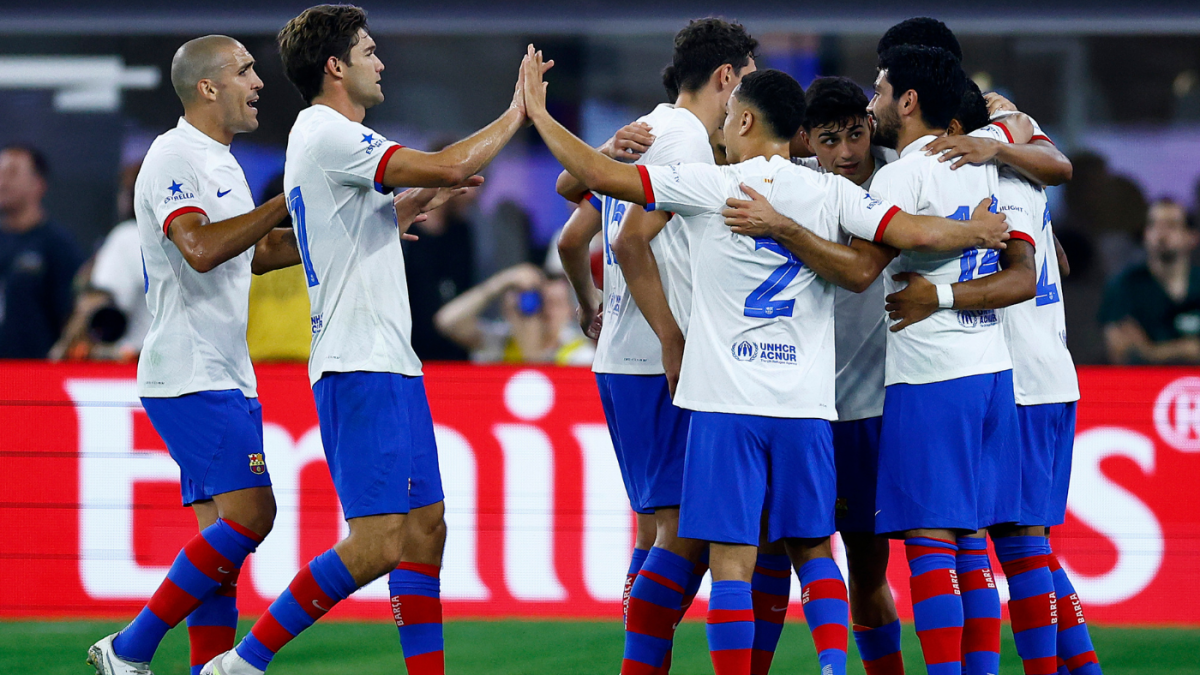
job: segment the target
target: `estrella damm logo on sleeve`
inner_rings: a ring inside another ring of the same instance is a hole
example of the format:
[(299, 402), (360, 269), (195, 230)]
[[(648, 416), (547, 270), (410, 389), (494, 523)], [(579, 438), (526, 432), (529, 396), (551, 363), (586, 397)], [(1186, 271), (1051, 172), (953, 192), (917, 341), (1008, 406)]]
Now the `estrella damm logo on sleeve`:
[(260, 475), (266, 471), (266, 467), (264, 453), (252, 453), (248, 455), (249, 459), (249, 467), (253, 474)]

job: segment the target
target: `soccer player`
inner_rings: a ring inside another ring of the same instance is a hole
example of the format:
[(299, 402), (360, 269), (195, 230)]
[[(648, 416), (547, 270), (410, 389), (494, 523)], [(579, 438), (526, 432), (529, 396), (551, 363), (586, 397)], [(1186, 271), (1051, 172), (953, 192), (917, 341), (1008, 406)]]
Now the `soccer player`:
[(545, 113), (543, 88), (536, 68), (540, 53), (526, 65), (526, 98), (531, 118), (556, 157), (590, 189), (654, 209), (660, 205), (684, 216), (685, 224), (692, 230), (693, 308), (676, 402), (692, 410), (679, 535), (710, 541), (714, 582), (709, 618), (710, 645), (717, 673), (748, 673), (755, 630), (750, 589), (761, 513), (767, 505), (769, 540), (785, 539), (808, 599), (804, 608), (825, 669), (844, 673), (847, 611), (845, 587), (831, 557), (828, 537), (833, 529), (834, 473), (828, 421), (833, 415), (833, 288), (768, 238), (731, 237), (719, 214), (727, 198), (740, 194), (739, 181), (761, 186), (786, 211), (833, 237), (839, 220), (865, 238), (883, 237), (903, 247), (938, 245), (950, 249), (974, 243), (1001, 246), (1003, 222), (981, 207), (968, 235), (958, 222), (912, 218), (836, 176), (820, 176), (787, 162), (788, 144), (803, 118), (803, 92), (795, 81), (776, 70), (748, 74), (730, 98), (724, 130), (729, 158), (746, 163), (722, 168), (700, 163), (665, 167), (630, 167), (610, 160), (579, 141)]
[[(594, 312), (584, 250), (593, 235), (601, 229), (604, 246), (604, 314), (593, 368), (633, 509), (640, 514), (653, 514), (656, 533), (649, 551), (635, 547), (629, 575), (634, 579), (627, 601), (626, 641), (622, 672), (629, 675), (666, 670), (675, 623), (694, 597), (706, 568), (701, 561), (705, 543), (677, 537), (689, 413), (671, 403), (691, 304), (690, 235), (681, 218), (665, 212), (647, 212), (639, 205), (608, 197), (594, 197), (583, 203), (559, 241), (575, 248), (562, 254), (565, 269), (574, 261), (573, 274), (584, 311)], [(740, 25), (713, 18), (692, 21), (675, 36), (673, 62), (664, 71), (664, 87), (674, 95), (674, 104), (662, 104), (634, 123), (654, 130), (637, 164), (715, 163), (710, 139), (724, 121), (726, 101), (743, 76), (754, 71), (755, 40)], [(789, 566), (786, 556), (766, 554), (760, 558), (757, 590), (773, 596), (759, 605), (768, 615), (756, 652), (755, 675), (767, 675), (787, 605)], [(575, 233), (586, 217), (592, 227)]]
[[(929, 673), (958, 672), (964, 659), (969, 673), (998, 652), (998, 645), (976, 645), (964, 631), (964, 611), (986, 627), (977, 634), (985, 641), (999, 625), (998, 602), (994, 614), (977, 612), (972, 600), (977, 589), (985, 598), (995, 591), (986, 566), (986, 541), (959, 536), (1020, 520), (1020, 468), (1011, 362), (996, 311), (982, 308), (979, 298), (953, 297), (948, 281), (967, 281), (1000, 271), (999, 255), (966, 249), (956, 255), (932, 256), (904, 253), (892, 263), (885, 289), (893, 294), (916, 273), (935, 279), (940, 307), (960, 310), (935, 314), (931, 320), (888, 335), (887, 384), (880, 448), (876, 532), (903, 535), (910, 566), (915, 619)], [(998, 176), (994, 166), (966, 166), (957, 171), (921, 151), (929, 141), (945, 132), (961, 105), (967, 81), (954, 54), (934, 47), (899, 46), (884, 51), (871, 110), (877, 121), (876, 141), (899, 149), (902, 157), (879, 172), (873, 187), (878, 193), (923, 213), (965, 217), (970, 200), (998, 192)], [(965, 580), (968, 590), (960, 596), (956, 570), (964, 570), (963, 560), (955, 561), (959, 548), (969, 548), (973, 558), (983, 558), (976, 579)], [(1006, 253), (1010, 259), (1028, 260), (1032, 251), (1030, 234), (1017, 233)]]
[(444, 672), (439, 573), (446, 530), (433, 426), (421, 377), (421, 366), (410, 344), (411, 323), (399, 229), (389, 189), (399, 186), (433, 188), (463, 185), (494, 158), (525, 120), (521, 82), (507, 111), (481, 131), (434, 154), (405, 149), (362, 124), (367, 109), (383, 101), (379, 80), (383, 67), (368, 32), (365, 11), (351, 5), (320, 5), (307, 9), (282, 28), (278, 39), (285, 72), (310, 106), (300, 113), (290, 135), (285, 168), (285, 191), (309, 290), (314, 339), (309, 369), (325, 453), (350, 531), (349, 537), (308, 563), (235, 649), (211, 660), (202, 671), (207, 675), (258, 675), (282, 647), (356, 589), (389, 572), (392, 607), (410, 675), (439, 675)]
[(138, 365), (138, 392), (147, 415), (181, 470), (182, 503), (192, 506), (201, 532), (180, 551), (162, 584), (132, 623), (119, 633), (105, 638), (89, 648), (88, 661), (101, 675), (149, 674), (149, 663), (165, 633), (187, 617), (193, 674), (212, 656), (232, 647), (237, 618), (236, 583), (242, 563), (270, 531), (276, 511), (263, 449), (261, 411), (246, 340), (250, 275), (300, 262), (290, 230), (272, 231), (287, 213), (281, 195), (256, 208), (244, 175), (229, 146), (234, 136), (258, 128), (256, 104), (262, 84), (254, 69), (255, 61), (242, 44), (228, 37), (212, 35), (188, 41), (173, 55), (170, 80), (185, 110), (176, 127), (157, 138), (149, 150), (135, 184), (135, 209), (145, 273), (145, 288), (152, 321)]
[[(1037, 272), (1036, 296), (1014, 305), (1010, 287), (989, 283), (1000, 274), (951, 286), (956, 299), (972, 293), (987, 297), (986, 308), (1009, 307), (1004, 316), (1004, 328), (1013, 362), (1014, 388), (1020, 425), (1022, 502), (1020, 526), (1013, 536), (995, 539), (996, 549), (1009, 582), (1011, 624), (1027, 675), (1050, 675), (1065, 667), (1071, 673), (1091, 674), (1100, 672), (1077, 595), (1049, 547), (1048, 528), (1064, 522), (1074, 433), (1075, 404), (1080, 395), (1074, 365), (1065, 342), (1065, 319), (1061, 290), (1060, 257), (1044, 190), (1008, 166), (1000, 172), (999, 198), (1010, 219), (1038, 235), (1034, 268)], [(908, 287), (888, 301), (895, 306), (892, 315), (904, 322), (920, 321), (937, 309), (936, 293), (932, 293), (932, 309), (929, 305), (932, 286), (921, 277), (914, 277)], [(1058, 598), (1068, 598), (1069, 611), (1052, 611)]]

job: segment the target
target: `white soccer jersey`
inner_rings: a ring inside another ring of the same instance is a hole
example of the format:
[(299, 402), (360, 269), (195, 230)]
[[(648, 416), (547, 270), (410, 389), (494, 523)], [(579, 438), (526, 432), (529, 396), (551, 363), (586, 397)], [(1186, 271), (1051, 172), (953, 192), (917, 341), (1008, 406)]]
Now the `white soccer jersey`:
[(200, 273), (191, 268), (165, 232), (173, 219), (187, 213), (201, 213), (214, 223), (247, 213), (256, 207), (240, 166), (226, 146), (209, 137), (181, 118), (176, 128), (158, 137), (148, 150), (135, 183), (135, 208), (144, 272), (146, 302), (153, 318), (138, 363), (138, 394), (144, 397), (174, 397), (196, 392), (238, 389), (247, 397), (256, 397), (256, 381), (246, 341), (253, 247), (208, 272)]
[[(886, 355), (886, 313), (884, 309), (884, 282), (882, 273), (863, 293), (856, 293), (839, 287), (835, 288), (836, 407), (839, 421), (859, 420), (882, 415), (884, 399), (884, 378)], [(875, 176), (887, 162), (883, 147), (872, 145), (871, 152), (876, 165), (873, 173), (861, 187), (869, 191)], [(822, 173), (827, 173), (814, 158), (805, 158), (796, 162)], [(854, 237), (841, 228), (838, 239), (841, 244), (849, 245)]]
[(766, 196), (776, 210), (825, 239), (837, 238), (839, 223), (855, 236), (874, 240), (897, 210), (886, 201), (873, 197), (841, 176), (818, 174), (795, 165), (780, 156), (768, 160), (760, 157), (736, 165), (720, 167), (695, 164), (642, 168), (650, 208), (666, 209), (681, 215), (692, 236), (693, 305), (675, 404), (693, 410), (791, 418), (835, 419), (834, 286), (819, 277), (773, 239), (732, 234), (721, 214), (727, 198), (746, 198), (739, 186), (743, 182)]
[(290, 134), (286, 155), (284, 185), (309, 291), (313, 340), (309, 366), (310, 382), (315, 383), (323, 373), (361, 371), (421, 376), (421, 364), (411, 345), (411, 315), (402, 249), (390, 190), (381, 183), (388, 159), (400, 146), (363, 125), (352, 121), (328, 106), (314, 105), (300, 112)]
[(1003, 325), (1013, 364), (1014, 391), (1018, 405), (1034, 405), (1075, 401), (1080, 397), (1075, 367), (1066, 343), (1066, 325), (1062, 294), (1061, 279), (1048, 203), (1043, 189), (1034, 185), (1009, 168), (1000, 171), (999, 196), (1012, 227), (1032, 230), (1035, 240), (1035, 262), (1037, 273), (1037, 294), (1034, 298), (1003, 310)]
[[(1012, 366), (998, 314), (993, 310), (942, 310), (900, 331), (887, 333), (886, 384), (923, 384), (1006, 370)], [(898, 160), (885, 166), (874, 179), (873, 190), (877, 196), (890, 200), (909, 213), (968, 220), (977, 203), (998, 193), (998, 172), (995, 165), (967, 165), (951, 171), (952, 162), (940, 162), (938, 156), (926, 156), (923, 148), (937, 137), (930, 135), (915, 140), (903, 149)], [(928, 253), (904, 251), (885, 269), (885, 294), (891, 294), (907, 285), (892, 279), (895, 274), (913, 271), (935, 284), (961, 282), (999, 272), (999, 251), (971, 248), (957, 253)], [(1000, 130), (990, 125), (975, 134), (996, 137)]]
[[(604, 262), (603, 286), (604, 308), (603, 328), (597, 346), (592, 370), (598, 373), (638, 374), (663, 374), (660, 342), (634, 301), (612, 248), (631, 204), (608, 197), (601, 197), (599, 201), (603, 224)], [(667, 165), (679, 163), (715, 164), (707, 130), (701, 121), (690, 111), (667, 104), (661, 104), (649, 114), (637, 120), (649, 124), (656, 137), (655, 142), (636, 164), (642, 165)], [(651, 242), (651, 248), (659, 267), (660, 278), (674, 317), (686, 336), (691, 300), (691, 287), (688, 236), (680, 217), (674, 216)]]

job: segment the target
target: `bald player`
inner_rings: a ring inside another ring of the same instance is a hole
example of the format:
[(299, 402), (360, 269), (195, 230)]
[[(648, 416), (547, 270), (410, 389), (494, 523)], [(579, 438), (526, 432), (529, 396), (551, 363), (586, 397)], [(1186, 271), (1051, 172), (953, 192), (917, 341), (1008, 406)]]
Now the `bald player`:
[(261, 411), (246, 340), (250, 275), (301, 263), (291, 229), (274, 230), (287, 213), (282, 194), (256, 208), (242, 170), (228, 148), (234, 136), (258, 128), (256, 104), (263, 84), (254, 69), (254, 59), (242, 44), (228, 37), (212, 35), (191, 40), (177, 50), (171, 66), (172, 84), (185, 110), (176, 127), (154, 140), (135, 183), (135, 209), (143, 261), (146, 299), (153, 319), (138, 365), (138, 393), (147, 414), (181, 471), (182, 504), (193, 507), (200, 531), (178, 554), (164, 581), (130, 625), (90, 647), (87, 660), (100, 675), (144, 675), (164, 634), (187, 616), (193, 674), (212, 656), (232, 648), (237, 619), (236, 582), (242, 562), (271, 530), (276, 508), (263, 451)]

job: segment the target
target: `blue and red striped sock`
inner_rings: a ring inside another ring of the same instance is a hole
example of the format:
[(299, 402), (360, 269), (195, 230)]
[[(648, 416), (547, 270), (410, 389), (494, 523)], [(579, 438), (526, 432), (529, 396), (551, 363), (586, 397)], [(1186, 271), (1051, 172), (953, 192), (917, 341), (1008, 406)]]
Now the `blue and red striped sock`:
[(962, 640), (963, 675), (993, 675), (999, 672), (1001, 621), (1001, 604), (991, 568), (987, 550), (987, 540), (982, 537), (960, 537), (957, 541), (956, 567), (959, 587), (961, 592), (964, 620)]
[(389, 591), (394, 618), (398, 629), (408, 675), (444, 675), (444, 644), (440, 588), (439, 567), (434, 565), (404, 562), (389, 574)]
[(787, 555), (758, 554), (751, 584), (755, 624), (754, 640), (751, 658), (751, 675), (767, 675), (782, 632), (788, 608), (791, 579), (791, 562)]
[(904, 675), (904, 669), (901, 648), (901, 623), (897, 620), (876, 628), (855, 625), (853, 634), (867, 675)]
[(1095, 653), (1079, 598), (1065, 571), (1061, 566), (1055, 554), (1051, 552), (1048, 557), (1049, 568), (1052, 573), (1058, 608), (1058, 622), (1057, 645), (1058, 658), (1070, 675), (1101, 675), (1102, 672)]
[(747, 582), (733, 580), (713, 581), (710, 595), (706, 631), (715, 675), (749, 675), (755, 628), (751, 584)]
[(961, 647), (964, 618), (962, 600), (957, 580), (955, 555), (958, 548), (953, 542), (925, 537), (914, 537), (904, 541), (910, 570), (910, 584), (917, 635), (920, 640), (928, 675), (961, 675), (962, 666)]
[[(691, 576), (685, 588), (678, 620), (676, 620), (676, 628), (692, 605), (704, 578), (708, 571), (708, 553), (707, 548), (702, 554), (700, 560), (694, 564)], [(666, 675), (670, 670), (673, 647), (673, 643), (664, 656), (663, 663), (658, 672), (661, 675)]]
[(1010, 597), (1008, 604), (1017, 651), (1022, 659), (1025, 675), (1054, 675), (1057, 671), (1057, 630), (1056, 605), (1053, 578), (1048, 565), (1049, 548), (1043, 536), (1015, 536), (995, 539), (995, 548), (1008, 582)]
[(207, 599), (187, 617), (187, 627), (189, 638), (191, 675), (199, 675), (201, 669), (208, 661), (234, 647), (238, 616), (236, 600), (237, 580), (240, 568), (218, 588), (216, 592)]
[(665, 549), (656, 547), (651, 549), (631, 589), (625, 635), (625, 648), (621, 671), (622, 675), (649, 675), (656, 672), (662, 667), (665, 656), (671, 647), (675, 626), (680, 618), (681, 604), (694, 567), (694, 563)]
[(275, 655), (282, 647), (324, 615), (336, 604), (357, 590), (358, 586), (335, 550), (330, 549), (315, 558), (297, 573), (288, 587), (258, 620), (236, 648), (237, 654), (255, 668), (265, 671)]
[(638, 574), (648, 555), (649, 550), (634, 548), (632, 552), (630, 563), (627, 573), (625, 584), (622, 597), (623, 622), (627, 622), (629, 601), (630, 595)]
[(166, 632), (177, 625), (220, 588), (223, 583), (239, 569), (246, 556), (256, 548), (262, 538), (248, 529), (231, 521), (219, 519), (214, 524), (206, 528), (189, 541), (176, 557), (165, 579), (139, 614), (113, 641), (114, 652), (126, 660), (149, 663)]
[(848, 620), (849, 612), (846, 586), (839, 569), (831, 558), (815, 558), (804, 564), (798, 572), (802, 590), (802, 603), (806, 621), (810, 629), (819, 660), (822, 675), (845, 675), (846, 671), (848, 640)]

